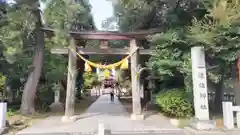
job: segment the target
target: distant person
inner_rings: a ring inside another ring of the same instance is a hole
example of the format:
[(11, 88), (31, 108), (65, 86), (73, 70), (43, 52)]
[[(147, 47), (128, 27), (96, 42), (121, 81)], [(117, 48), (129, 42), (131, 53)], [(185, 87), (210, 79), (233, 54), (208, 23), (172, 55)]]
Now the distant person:
[(113, 89), (110, 93), (111, 102), (114, 102), (114, 96)]

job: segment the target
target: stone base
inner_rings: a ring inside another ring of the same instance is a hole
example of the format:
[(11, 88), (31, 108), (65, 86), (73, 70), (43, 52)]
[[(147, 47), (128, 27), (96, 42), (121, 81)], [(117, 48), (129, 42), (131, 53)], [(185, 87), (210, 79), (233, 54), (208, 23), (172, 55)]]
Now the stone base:
[(216, 122), (215, 121), (207, 120), (194, 120), (190, 126), (198, 130), (210, 130), (215, 129), (216, 125)]
[(180, 120), (176, 119), (170, 119), (171, 124), (173, 124), (175, 126), (179, 126), (180, 124)]
[(131, 120), (144, 120), (144, 115), (142, 113), (141, 115), (137, 114), (132, 114), (131, 116)]
[(64, 112), (64, 107), (62, 103), (60, 102), (55, 102), (53, 103), (49, 106), (51, 111), (52, 112), (56, 112), (54, 113), (60, 112)]
[(223, 130), (216, 130), (218, 129), (212, 130), (198, 130), (188, 126), (189, 127), (184, 127), (184, 129), (183, 129), (186, 134), (188, 135), (238, 135), (233, 133), (233, 134), (231, 132), (227, 132)]
[(63, 121), (61, 122), (67, 122), (65, 123), (70, 122), (74, 122), (78, 119), (77, 118), (76, 116), (63, 116), (61, 120)]

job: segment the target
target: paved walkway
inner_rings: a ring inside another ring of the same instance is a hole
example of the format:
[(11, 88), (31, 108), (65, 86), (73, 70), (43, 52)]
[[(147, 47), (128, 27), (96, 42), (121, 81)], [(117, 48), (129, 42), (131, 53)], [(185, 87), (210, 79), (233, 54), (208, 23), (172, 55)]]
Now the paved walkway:
[(18, 133), (18, 135), (30, 135), (42, 133), (43, 134), (48, 135), (52, 134), (57, 135), (71, 134), (75, 133), (80, 134), (93, 134), (97, 132), (99, 122), (100, 123), (104, 123), (105, 127), (111, 130), (112, 134), (117, 135), (128, 134), (126, 135), (133, 134), (154, 134), (154, 135), (158, 134), (165, 135), (163, 134), (172, 135), (183, 135), (184, 131), (170, 124), (169, 120), (160, 117), (156, 115), (151, 117), (149, 117), (145, 120), (136, 121), (130, 120), (130, 115), (125, 109), (121, 103), (115, 97), (115, 102), (110, 102), (109, 95), (101, 95), (86, 111), (86, 112), (78, 116), (78, 121), (71, 123), (61, 123), (61, 117), (50, 117), (36, 125), (26, 129)]

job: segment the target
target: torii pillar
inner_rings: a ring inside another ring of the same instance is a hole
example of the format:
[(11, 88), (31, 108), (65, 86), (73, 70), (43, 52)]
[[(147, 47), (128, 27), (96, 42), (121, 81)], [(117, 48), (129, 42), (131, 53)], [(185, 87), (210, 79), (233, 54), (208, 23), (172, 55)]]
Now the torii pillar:
[(130, 39), (130, 53), (133, 53), (131, 52), (136, 51), (132, 54), (131, 59), (131, 73), (132, 89), (132, 106), (133, 112), (131, 116), (131, 119), (134, 120), (142, 120), (144, 119), (144, 115), (142, 113), (140, 95), (140, 91), (138, 85), (137, 76), (139, 61), (139, 50), (136, 48), (138, 47), (136, 41), (136, 39), (132, 39), (131, 41)]
[(69, 54), (68, 66), (68, 70), (67, 87), (66, 97), (65, 106), (65, 114), (62, 118), (63, 123), (64, 122), (68, 122), (75, 121), (76, 119), (76, 117), (74, 117), (75, 112), (74, 107), (75, 109), (75, 92), (76, 82), (77, 70), (76, 72), (77, 64), (76, 47), (76, 45), (73, 38), (72, 40), (71, 38), (70, 45), (69, 47), (72, 49), (69, 49), (68, 56)]

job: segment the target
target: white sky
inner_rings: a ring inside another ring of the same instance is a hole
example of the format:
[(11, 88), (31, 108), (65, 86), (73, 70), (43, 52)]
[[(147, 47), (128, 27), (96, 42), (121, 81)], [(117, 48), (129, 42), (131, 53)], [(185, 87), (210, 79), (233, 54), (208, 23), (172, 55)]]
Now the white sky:
[(103, 21), (107, 19), (109, 17), (113, 16), (113, 9), (111, 1), (103, 0), (90, 0), (90, 2), (92, 6), (92, 13), (95, 23), (96, 26), (98, 30), (102, 30), (102, 27), (101, 26)]

